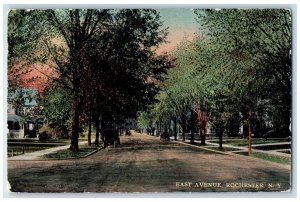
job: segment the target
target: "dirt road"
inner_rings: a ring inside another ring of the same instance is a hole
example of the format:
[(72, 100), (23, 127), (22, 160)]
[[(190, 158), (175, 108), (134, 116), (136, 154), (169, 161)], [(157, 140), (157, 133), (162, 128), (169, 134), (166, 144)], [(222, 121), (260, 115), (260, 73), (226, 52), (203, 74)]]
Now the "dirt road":
[(117, 148), (106, 148), (86, 158), (73, 160), (47, 161), (8, 161), (8, 177), (11, 187), (11, 191), (18, 192), (179, 192), (208, 192), (215, 191), (220, 192), (224, 191), (228, 192), (241, 191), (281, 191), (290, 189), (290, 170), (282, 168), (270, 163), (239, 157), (219, 154), (171, 142), (164, 142), (155, 137), (135, 133), (129, 137), (121, 137), (121, 146)]

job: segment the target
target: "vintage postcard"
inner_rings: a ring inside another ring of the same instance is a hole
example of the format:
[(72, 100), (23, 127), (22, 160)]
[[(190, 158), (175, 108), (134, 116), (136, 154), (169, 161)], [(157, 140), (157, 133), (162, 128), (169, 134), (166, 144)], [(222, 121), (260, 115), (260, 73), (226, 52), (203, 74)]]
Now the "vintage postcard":
[(8, 81), (7, 106), (7, 177), (10, 192), (33, 193), (126, 193), (231, 192), (289, 192), (293, 189), (291, 181), (292, 155), (291, 143), (293, 139), (291, 126), (292, 108), (291, 84), (292, 72), (292, 25), (293, 13), (291, 8), (234, 8), (148, 8), (108, 8), (10, 9), (7, 16), (7, 77)]

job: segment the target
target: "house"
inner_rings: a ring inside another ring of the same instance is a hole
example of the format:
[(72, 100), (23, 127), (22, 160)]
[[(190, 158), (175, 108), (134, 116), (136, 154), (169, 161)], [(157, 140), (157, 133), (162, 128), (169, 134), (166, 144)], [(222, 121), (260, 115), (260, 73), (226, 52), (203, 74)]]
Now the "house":
[(35, 89), (31, 89), (19, 88), (8, 93), (8, 102), (7, 119), (8, 133), (8, 137), (13, 138), (23, 138), (28, 135), (32, 137), (36, 136), (39, 126), (42, 121), (39, 116), (32, 111), (39, 106), (37, 105), (38, 91)]

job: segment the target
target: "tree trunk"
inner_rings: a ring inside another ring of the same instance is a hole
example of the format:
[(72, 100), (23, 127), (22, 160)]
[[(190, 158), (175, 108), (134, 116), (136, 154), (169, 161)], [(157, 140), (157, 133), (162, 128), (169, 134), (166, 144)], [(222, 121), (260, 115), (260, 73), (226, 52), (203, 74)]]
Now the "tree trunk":
[(162, 125), (160, 121), (159, 124), (159, 137), (162, 133)]
[(79, 93), (79, 80), (75, 75), (74, 80), (74, 91), (72, 107), (73, 111), (72, 118), (72, 126), (71, 137), (71, 141), (70, 150), (74, 151), (72, 152), (77, 152), (79, 149), (78, 143), (79, 131)]
[(185, 132), (186, 128), (185, 130), (185, 124), (182, 124), (182, 141), (185, 142)]
[(89, 118), (88, 127), (88, 145), (91, 146), (91, 122), (92, 122), (91, 118)]
[(73, 112), (72, 119), (72, 126), (71, 139), (71, 143), (70, 150), (71, 150), (75, 152), (79, 150), (78, 142), (79, 132), (79, 126), (80, 106), (80, 85), (81, 81), (80, 74), (80, 70), (79, 53), (80, 48), (79, 47), (75, 47), (75, 49), (71, 50), (70, 49), (70, 53), (72, 64), (73, 69), (72, 76), (72, 83), (74, 92), (73, 97), (72, 108)]
[(193, 144), (194, 144), (195, 136), (195, 115), (193, 110), (191, 110), (191, 136), (190, 143)]
[(185, 120), (186, 122), (184, 113), (181, 114), (180, 122), (180, 126), (182, 130), (182, 141), (184, 142), (185, 141), (185, 137), (186, 125)]
[(99, 122), (100, 124), (99, 120), (99, 116), (96, 116), (95, 123), (96, 131), (95, 144), (99, 144), (100, 131)]
[(205, 131), (201, 129), (200, 128), (200, 132), (201, 144), (204, 145), (206, 144), (205, 140), (206, 142)]
[(74, 151), (75, 152), (79, 150), (78, 142), (79, 132), (79, 111), (78, 109), (74, 109), (74, 111), (72, 119), (72, 124), (71, 141), (70, 150)]
[(182, 141), (185, 142), (185, 135), (186, 127), (184, 122), (182, 122), (180, 126), (181, 126), (182, 132)]
[(173, 119), (174, 123), (174, 140), (177, 141), (177, 122), (176, 118)]
[(218, 132), (219, 134), (218, 133), (219, 137), (219, 148), (222, 148), (223, 140), (223, 125), (222, 122), (218, 128)]
[(204, 145), (206, 144), (205, 140), (206, 142), (206, 126), (207, 124), (205, 120), (201, 120), (203, 121), (200, 121), (200, 125), (199, 129), (200, 127), (200, 132), (201, 144)]

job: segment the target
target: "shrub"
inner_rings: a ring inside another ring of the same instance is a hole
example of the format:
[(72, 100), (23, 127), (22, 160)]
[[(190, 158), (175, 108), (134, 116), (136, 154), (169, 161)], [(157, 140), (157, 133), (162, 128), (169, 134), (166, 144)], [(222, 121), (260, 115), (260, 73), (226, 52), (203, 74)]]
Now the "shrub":
[(68, 130), (66, 129), (55, 126), (49, 125), (45, 124), (47, 125), (43, 125), (39, 130), (39, 139), (43, 141), (43, 140), (52, 139), (64, 139), (68, 138)]
[(39, 130), (39, 139), (40, 141), (44, 141), (48, 139), (51, 139), (52, 135), (52, 128), (51, 128), (47, 125), (43, 125)]

